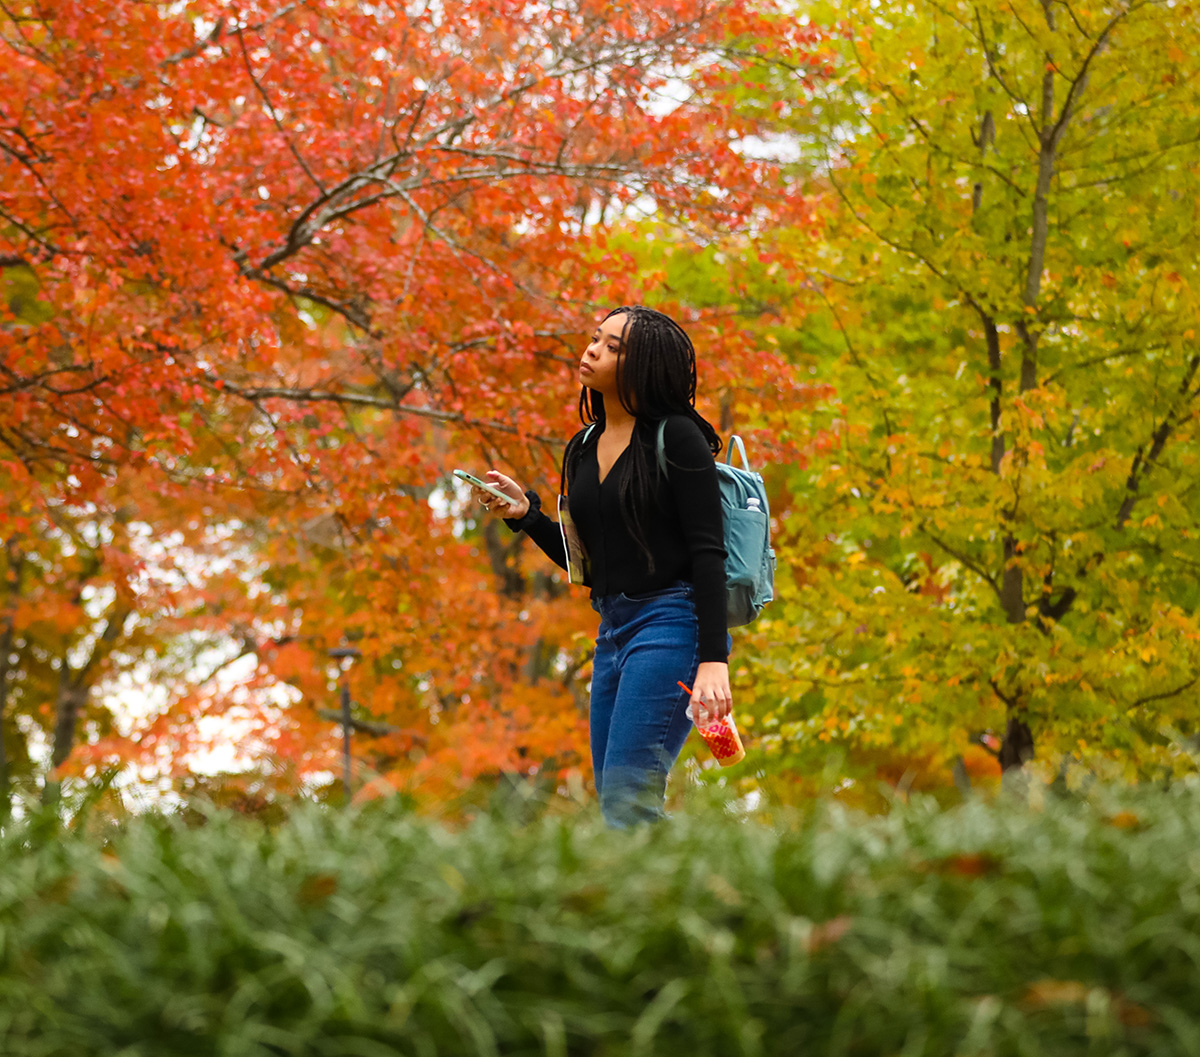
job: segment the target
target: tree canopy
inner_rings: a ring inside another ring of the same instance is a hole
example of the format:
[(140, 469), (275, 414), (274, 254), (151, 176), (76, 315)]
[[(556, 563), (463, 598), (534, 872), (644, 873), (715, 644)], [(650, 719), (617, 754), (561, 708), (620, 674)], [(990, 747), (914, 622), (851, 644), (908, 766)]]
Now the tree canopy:
[[(1130, 775), (1190, 768), (1200, 663), (1196, 581), (1198, 496), (1196, 295), (1200, 42), (1194, 7), (1170, 3), (885, 3), (823, 6), (855, 27), (818, 99), (781, 128), (807, 186), (828, 204), (821, 235), (790, 255), (791, 282), (812, 314), (775, 332), (797, 362), (809, 362), (837, 391), (817, 420), (836, 430), (840, 442), (816, 465), (779, 474), (789, 505), (783, 545), (793, 580), (772, 618), (755, 671), (769, 742), (802, 769), (837, 745), (870, 767), (889, 757), (945, 769), (955, 757), (986, 773), (988, 752), (1007, 769), (1033, 756), (1113, 762)], [(759, 100), (786, 99), (785, 86), (770, 86)]]
[[(656, 280), (613, 235), (646, 215), (697, 247), (779, 215), (802, 223), (805, 205), (771, 165), (744, 149), (762, 123), (736, 106), (757, 63), (779, 64), (802, 95), (825, 74), (820, 33), (764, 5), (730, 2), (369, 4), (332, 0), (285, 6), (199, 2), (168, 6), (121, 0), (98, 19), (89, 4), (6, 3), (0, 25), (0, 254), (7, 311), (0, 323), (0, 521), (6, 587), (0, 656), (0, 721), (7, 769), (33, 783), (46, 763), (84, 776), (126, 760), (170, 777), (214, 735), (294, 785), (330, 769), (334, 670), (327, 651), (351, 641), (365, 657), (354, 673), (355, 715), (370, 767), (393, 784), (440, 790), (501, 769), (558, 770), (579, 759), (586, 652), (577, 643), (591, 614), (553, 578), (527, 568), (520, 544), (474, 522), (446, 477), (451, 466), (509, 465), (530, 483), (551, 484), (560, 446), (573, 429), (575, 343), (602, 306), (642, 298)], [(721, 342), (709, 379), (711, 394), (787, 371), (782, 358), (762, 355), (724, 312), (678, 308), (701, 341)], [(132, 687), (151, 691), (135, 716), (117, 706)]]
[(279, 6), (118, 1), (102, 20), (77, 0), (0, 5), (0, 785), (28, 787), (118, 767), (179, 786), (204, 752), (282, 789), (333, 789), (338, 647), (361, 652), (349, 675), (360, 784), (436, 799), (506, 771), (582, 782), (592, 611), (519, 536), (477, 520), (448, 470), (497, 466), (551, 495), (563, 442), (577, 427), (573, 373), (581, 337), (606, 306), (643, 301), (676, 314), (700, 348), (702, 411), (767, 464), (780, 572), (776, 602), (734, 641), (735, 699), (751, 739), (743, 784), (780, 790), (863, 778), (959, 784), (1040, 758), (1156, 776), (1193, 768), (1200, 665), (1196, 301), (1200, 28), (1193, 6), (1168, 0), (1075, 4), (1061, 0), (820, 0), (803, 9), (757, 0), (426, 4), (334, 0)]

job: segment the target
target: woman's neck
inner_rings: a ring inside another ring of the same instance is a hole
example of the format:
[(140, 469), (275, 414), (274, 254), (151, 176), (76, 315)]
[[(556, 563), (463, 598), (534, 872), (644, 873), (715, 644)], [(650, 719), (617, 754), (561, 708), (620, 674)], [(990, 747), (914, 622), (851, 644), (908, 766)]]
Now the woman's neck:
[(613, 406), (609, 407), (609, 401), (605, 401), (605, 429), (611, 428), (617, 432), (623, 432), (632, 428), (637, 418), (629, 412), (614, 398), (611, 402)]

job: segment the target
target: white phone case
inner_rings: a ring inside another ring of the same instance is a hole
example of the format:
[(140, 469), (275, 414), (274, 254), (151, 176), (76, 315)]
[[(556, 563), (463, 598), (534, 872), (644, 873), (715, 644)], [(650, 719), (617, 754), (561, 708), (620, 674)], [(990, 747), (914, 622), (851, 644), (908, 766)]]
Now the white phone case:
[(466, 471), (459, 469), (453, 471), (455, 476), (473, 486), (478, 487), (486, 491), (510, 505), (514, 504), (515, 500), (495, 487), (488, 484), (470, 474)]

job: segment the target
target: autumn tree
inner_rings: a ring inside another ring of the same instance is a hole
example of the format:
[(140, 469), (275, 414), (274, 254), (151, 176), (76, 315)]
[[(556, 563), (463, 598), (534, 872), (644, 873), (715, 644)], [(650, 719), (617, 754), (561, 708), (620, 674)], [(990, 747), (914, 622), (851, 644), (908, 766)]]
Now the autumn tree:
[[(891, 756), (909, 757), (946, 772), (954, 755), (991, 752), (1006, 769), (1038, 756), (1117, 760), (1127, 775), (1189, 766), (1200, 674), (1198, 367), (1197, 202), (1200, 198), (1200, 22), (1191, 4), (1162, 2), (849, 3), (819, 9), (855, 28), (818, 103), (781, 119), (780, 130), (808, 190), (826, 201), (822, 239), (791, 238), (787, 287), (813, 314), (774, 332), (798, 364), (808, 364), (838, 390), (817, 421), (837, 431), (841, 442), (808, 470), (780, 473), (784, 601), (771, 612), (754, 675), (766, 745), (811, 770), (839, 746), (867, 766)], [(780, 427), (800, 435), (810, 424), (794, 419)], [(759, 107), (781, 97), (771, 89), (756, 98)]]
[[(146, 724), (112, 732), (95, 716), (74, 759), (77, 770), (112, 758), (179, 766), (207, 714), (240, 724), (240, 747), (252, 756), (273, 753), (303, 774), (329, 769), (330, 647), (353, 640), (365, 655), (356, 676), (359, 733), (375, 738), (372, 761), (400, 784), (422, 767), (455, 778), (578, 755), (582, 664), (575, 641), (591, 614), (549, 577), (534, 575), (519, 545), (475, 524), (445, 480), (449, 466), (500, 462), (551, 488), (559, 443), (574, 428), (568, 366), (597, 306), (643, 296), (652, 283), (631, 255), (607, 248), (607, 233), (629, 216), (652, 213), (700, 245), (773, 211), (793, 209), (776, 169), (739, 149), (760, 123), (733, 106), (753, 65), (785, 63), (795, 91), (806, 92), (824, 70), (816, 30), (740, 0), (607, 3), (360, 4), (339, 0), (281, 6), (208, 0), (167, 7), (120, 0), (101, 18), (78, 0), (5, 4), (0, 11), (0, 253), (8, 313), (0, 322), (0, 468), (9, 596), (24, 599), (38, 576), (48, 614), (79, 592), (80, 563), (112, 577), (101, 596), (126, 614), (120, 630), (156, 629), (126, 642), (107, 612), (72, 603), (76, 634), (104, 644), (67, 709), (55, 706), (47, 679), (33, 679), (35, 612), (10, 607), (0, 704), (21, 688), (23, 714), (70, 750), (80, 717), (104, 710), (101, 682), (134, 673), (171, 693)], [(773, 365), (716, 315), (690, 319), (700, 335), (722, 336), (717, 378), (759, 377)], [(63, 548), (57, 520), (93, 534), (60, 577), (25, 561)], [(252, 667), (234, 690), (210, 674), (237, 660)]]

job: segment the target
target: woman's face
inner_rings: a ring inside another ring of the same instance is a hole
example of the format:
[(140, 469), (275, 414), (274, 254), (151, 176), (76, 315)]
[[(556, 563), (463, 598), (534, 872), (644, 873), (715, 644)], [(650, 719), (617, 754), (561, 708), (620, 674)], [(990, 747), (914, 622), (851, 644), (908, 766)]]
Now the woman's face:
[(585, 350), (579, 368), (579, 380), (581, 384), (590, 388), (606, 397), (617, 398), (617, 373), (620, 360), (622, 335), (627, 321), (625, 313), (609, 317), (599, 324)]

